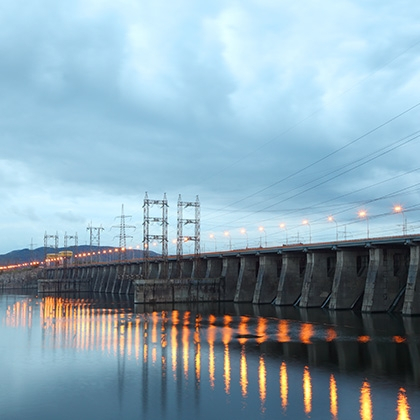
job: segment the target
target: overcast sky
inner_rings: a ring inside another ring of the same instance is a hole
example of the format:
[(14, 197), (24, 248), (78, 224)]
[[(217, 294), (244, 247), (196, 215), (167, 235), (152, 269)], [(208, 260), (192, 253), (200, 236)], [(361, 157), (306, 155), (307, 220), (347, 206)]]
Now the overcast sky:
[[(0, 0), (0, 194), (0, 254), (16, 249), (44, 246), (44, 233), (59, 235), (62, 247), (64, 234), (78, 234), (80, 244), (89, 243), (88, 225), (104, 227), (101, 244), (117, 246), (122, 203), (127, 216), (126, 223), (137, 227), (126, 231), (128, 247), (143, 243), (143, 202), (146, 190), (150, 199), (160, 200), (166, 192), (169, 206), (169, 241), (176, 237), (177, 200), (194, 201), (198, 194), (201, 206), (201, 248), (206, 250), (229, 248), (229, 237), (232, 247), (253, 246), (301, 241), (318, 241), (362, 237), (400, 234), (405, 216), (409, 233), (420, 232), (420, 6), (416, 0), (404, 0), (397, 2), (332, 0), (295, 2), (259, 0), (195, 2), (183, 0), (165, 1), (112, 1)], [(403, 204), (404, 214), (393, 214), (394, 204)], [(368, 211), (368, 220), (358, 218), (359, 209)], [(159, 217), (160, 209), (154, 206), (149, 213)], [(152, 227), (153, 233), (159, 234), (159, 226)], [(331, 214), (337, 223), (326, 221)]]

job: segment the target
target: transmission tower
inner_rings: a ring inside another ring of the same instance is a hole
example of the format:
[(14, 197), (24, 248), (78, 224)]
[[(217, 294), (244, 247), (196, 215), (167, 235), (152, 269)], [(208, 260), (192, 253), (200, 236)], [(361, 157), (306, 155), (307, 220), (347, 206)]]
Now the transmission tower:
[(31, 239), (31, 243), (29, 245), (30, 254), (30, 258), (31, 262), (34, 261), (34, 255), (33, 257), (34, 251), (34, 246), (37, 244), (34, 244), (33, 239), (32, 237)]
[(49, 245), (49, 239), (53, 239), (54, 241), (53, 249), (54, 247), (57, 252), (59, 245), (59, 239), (58, 232), (54, 235), (48, 235), (47, 232), (45, 232), (44, 237), (44, 256), (46, 259), (47, 249), (48, 247), (52, 245)]
[(64, 239), (64, 249), (66, 250), (68, 247), (68, 242), (69, 240), (73, 240), (74, 242), (74, 250), (75, 254), (77, 254), (78, 246), (78, 236), (76, 232), (75, 235), (67, 235), (67, 232), (65, 232)]
[(122, 204), (121, 216), (116, 217), (121, 219), (120, 220), (120, 226), (113, 226), (113, 228), (117, 228), (119, 227), (120, 231), (119, 238), (119, 247), (122, 251), (122, 249), (126, 249), (126, 239), (129, 238), (133, 238), (133, 236), (129, 235), (126, 234), (126, 229), (136, 229), (136, 226), (126, 224), (126, 219), (130, 218), (133, 216), (128, 216), (124, 214), (124, 204)]
[[(178, 198), (177, 231), (177, 252), (178, 260), (183, 254), (183, 242), (194, 241), (195, 243), (194, 253), (199, 256), (200, 252), (200, 204), (198, 194), (195, 202), (183, 202), (181, 199), (181, 194)], [(183, 232), (183, 226), (190, 224), (194, 224), (194, 235), (189, 235), (185, 236)], [(195, 209), (195, 218), (183, 218), (184, 209), (193, 208)]]
[(92, 222), (87, 228), (90, 234), (90, 248), (92, 249), (93, 245), (94, 246), (100, 247), (100, 241), (101, 231), (105, 230), (104, 229), (102, 226), (96, 227), (92, 226)]
[[(168, 208), (166, 192), (162, 200), (153, 200), (148, 198), (148, 195), (146, 191), (143, 206), (144, 211), (143, 234), (143, 245), (144, 255), (147, 261), (150, 253), (150, 242), (155, 240), (162, 243), (162, 257), (167, 259), (168, 253)], [(153, 205), (157, 205), (161, 207), (162, 210), (161, 217), (150, 217), (150, 209)], [(161, 225), (162, 229), (162, 234), (150, 234), (150, 223), (157, 223)]]

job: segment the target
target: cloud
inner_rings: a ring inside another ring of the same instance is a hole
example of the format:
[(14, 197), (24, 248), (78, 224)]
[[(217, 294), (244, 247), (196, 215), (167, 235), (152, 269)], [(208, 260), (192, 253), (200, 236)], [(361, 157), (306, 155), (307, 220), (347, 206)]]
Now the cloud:
[[(179, 193), (191, 200), (198, 194), (202, 201), (203, 232), (223, 225), (258, 224), (258, 220), (279, 218), (288, 212), (292, 224), (312, 207), (322, 219), (323, 213), (348, 208), (347, 220), (353, 218), (353, 200), (361, 203), (399, 189), (407, 204), (415, 207), (419, 194), (403, 190), (416, 183), (418, 172), (400, 177), (397, 186), (390, 181), (369, 192), (361, 189), (416, 168), (417, 139), (356, 168), (357, 164), (382, 148), (418, 130), (419, 108), (414, 108), (419, 89), (419, 12), (413, 0), (397, 6), (378, 2), (306, 2), (302, 5), (270, 1), (218, 2), (196, 4), (186, 1), (148, 3), (126, 0), (119, 2), (90, 1), (63, 3), (49, 1), (19, 2), (4, 4), (0, 16), (0, 89), (1, 134), (0, 189), (8, 205), (3, 207), (3, 225), (14, 225), (0, 249), (27, 242), (31, 225), (35, 236), (47, 230), (84, 230), (91, 219), (111, 226), (123, 203), (133, 208), (141, 225), (141, 202), (145, 191), (160, 197), (165, 191), (174, 203)], [(336, 197), (335, 207), (318, 205)], [(345, 193), (362, 190), (353, 197), (339, 198)], [(382, 201), (371, 205), (379, 214)], [(339, 150), (361, 136), (361, 141)]]

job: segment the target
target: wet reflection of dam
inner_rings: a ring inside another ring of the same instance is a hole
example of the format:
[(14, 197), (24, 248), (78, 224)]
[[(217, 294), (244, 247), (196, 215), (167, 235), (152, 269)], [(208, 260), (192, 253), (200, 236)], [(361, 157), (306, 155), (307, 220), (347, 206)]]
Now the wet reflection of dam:
[[(289, 308), (283, 311), (279, 308), (230, 305), (225, 307), (180, 307), (162, 306), (158, 308), (137, 307), (135, 313), (128, 307), (124, 309), (99, 306), (91, 299), (69, 299), (54, 297), (24, 298), (9, 305), (2, 322), (12, 328), (40, 329), (41, 346), (46, 349), (68, 347), (82, 352), (97, 351), (108, 354), (116, 358), (120, 392), (124, 392), (125, 376), (135, 374), (141, 390), (141, 410), (157, 409), (170, 418), (171, 410), (181, 411), (190, 405), (200, 411), (208, 407), (215, 411), (226, 409), (225, 404), (237, 413), (252, 409), (259, 415), (276, 412), (278, 418), (303, 415), (309, 418), (349, 418), (372, 419), (384, 403), (393, 414), (388, 418), (413, 419), (409, 390), (420, 386), (420, 355), (419, 328), (412, 318), (391, 317), (387, 315), (356, 315), (350, 312), (338, 312), (312, 311)], [(211, 405), (212, 395), (224, 396), (220, 407)], [(387, 378), (391, 385), (383, 389), (378, 378)], [(379, 402), (378, 395), (387, 395), (386, 403)], [(354, 417), (349, 416), (351, 409)]]

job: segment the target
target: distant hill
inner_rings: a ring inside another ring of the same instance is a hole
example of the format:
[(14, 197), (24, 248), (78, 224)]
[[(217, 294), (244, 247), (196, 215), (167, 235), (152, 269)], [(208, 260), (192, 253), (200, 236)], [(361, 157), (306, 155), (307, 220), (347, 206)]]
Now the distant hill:
[[(77, 247), (71, 246), (67, 248), (60, 248), (46, 247), (48, 248), (41, 247), (33, 250), (25, 249), (12, 251), (6, 254), (0, 255), (0, 266), (3, 266), (11, 264), (17, 264), (28, 263), (36, 261), (44, 261), (46, 254), (51, 253), (57, 253), (61, 251), (69, 250), (76, 254), (92, 252), (96, 252), (95, 261), (102, 261), (100, 262), (119, 260), (119, 253), (114, 252), (115, 247), (105, 246), (98, 247), (96, 246), (92, 247), (88, 245), (82, 245)], [(135, 249), (128, 249), (125, 251), (126, 255), (125, 259), (138, 258), (143, 258), (143, 250)], [(150, 251), (150, 256), (157, 256), (160, 254)], [(106, 250), (106, 254), (102, 252)], [(99, 250), (101, 253), (98, 255)]]

